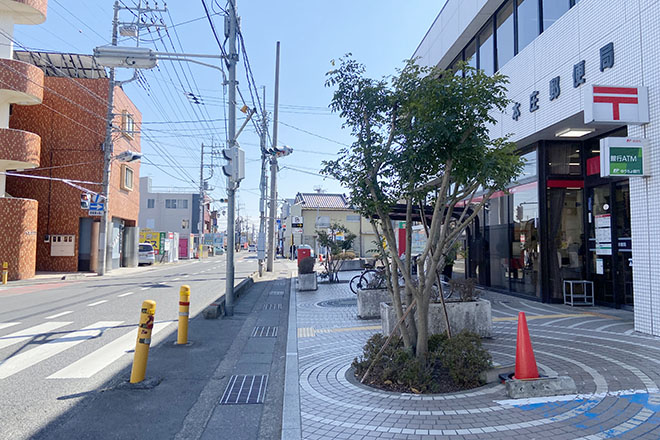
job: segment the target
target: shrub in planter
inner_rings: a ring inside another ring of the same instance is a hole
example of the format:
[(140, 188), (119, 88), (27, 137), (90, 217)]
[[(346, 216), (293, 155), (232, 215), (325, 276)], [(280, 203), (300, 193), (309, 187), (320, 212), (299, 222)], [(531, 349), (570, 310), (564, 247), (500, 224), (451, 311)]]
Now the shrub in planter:
[[(491, 356), (482, 346), (478, 335), (465, 332), (448, 339), (445, 335), (432, 335), (429, 339), (429, 356), (425, 359), (419, 359), (403, 348), (399, 337), (394, 337), (374, 365), (366, 382), (375, 387), (391, 391), (421, 393), (451, 392), (473, 388), (481, 385), (480, 374), (491, 366)], [(375, 334), (365, 344), (362, 357), (353, 360), (356, 378), (361, 379), (384, 344), (386, 339), (382, 334)]]
[(307, 257), (305, 258), (304, 258), (298, 262), (298, 270), (299, 274), (309, 274), (314, 273), (315, 258), (311, 257)]

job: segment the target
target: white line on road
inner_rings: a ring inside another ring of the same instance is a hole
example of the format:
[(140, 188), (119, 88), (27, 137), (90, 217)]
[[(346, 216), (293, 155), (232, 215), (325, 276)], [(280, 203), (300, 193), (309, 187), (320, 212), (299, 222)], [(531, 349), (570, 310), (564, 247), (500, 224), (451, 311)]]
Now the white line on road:
[[(126, 354), (130, 350), (134, 349), (136, 337), (135, 329), (132, 330), (84, 357), (66, 367), (47, 377), (49, 379), (65, 379), (88, 378), (96, 374)], [(166, 327), (173, 322), (159, 322), (154, 325), (152, 332), (152, 337)]]
[(181, 278), (187, 278), (191, 275), (185, 275)]
[(126, 293), (118, 295), (118, 297), (123, 297), (128, 296), (134, 294), (134, 292), (126, 292)]
[(142, 291), (150, 289), (150, 287), (143, 287), (139, 290), (143, 290)]
[(181, 278), (176, 278), (171, 281), (179, 281), (180, 279)]
[(102, 300), (95, 302), (87, 305), (88, 307), (92, 307), (98, 305), (108, 302), (108, 300)]
[(0, 349), (19, 343), (28, 341), (31, 339), (37, 338), (58, 328), (71, 324), (73, 322), (49, 322), (29, 328), (1, 337), (0, 338)]
[(60, 313), (46, 317), (44, 318), (47, 319), (54, 319), (63, 316), (73, 313), (73, 311), (65, 311)]
[(100, 321), (82, 329), (68, 333), (61, 337), (52, 340), (37, 347), (21, 353), (5, 360), (0, 365), (0, 379), (6, 378), (64, 351), (89, 339), (99, 336), (105, 329), (120, 325), (124, 321)]
[(16, 325), (20, 324), (20, 322), (9, 322), (7, 323), (0, 323), (0, 330), (6, 328)]

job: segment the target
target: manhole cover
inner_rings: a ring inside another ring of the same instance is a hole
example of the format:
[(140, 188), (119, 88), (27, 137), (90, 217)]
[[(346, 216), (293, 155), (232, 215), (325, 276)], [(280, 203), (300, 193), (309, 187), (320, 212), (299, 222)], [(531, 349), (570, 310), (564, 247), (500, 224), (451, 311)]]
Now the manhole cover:
[(323, 307), (352, 307), (357, 305), (357, 298), (344, 298), (342, 299), (337, 299), (324, 301), (317, 303), (318, 306)]

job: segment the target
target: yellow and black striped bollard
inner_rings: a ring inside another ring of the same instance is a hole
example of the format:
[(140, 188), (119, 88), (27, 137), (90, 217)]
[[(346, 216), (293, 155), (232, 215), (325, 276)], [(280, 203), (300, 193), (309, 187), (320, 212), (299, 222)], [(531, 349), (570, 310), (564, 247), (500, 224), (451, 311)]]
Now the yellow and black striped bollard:
[(190, 304), (190, 288), (187, 284), (180, 287), (180, 294), (178, 320), (178, 326), (177, 345), (186, 345), (188, 342), (189, 308)]
[(130, 380), (130, 383), (137, 383), (143, 381), (145, 377), (152, 332), (155, 316), (156, 302), (152, 300), (145, 300), (142, 305), (135, 351)]

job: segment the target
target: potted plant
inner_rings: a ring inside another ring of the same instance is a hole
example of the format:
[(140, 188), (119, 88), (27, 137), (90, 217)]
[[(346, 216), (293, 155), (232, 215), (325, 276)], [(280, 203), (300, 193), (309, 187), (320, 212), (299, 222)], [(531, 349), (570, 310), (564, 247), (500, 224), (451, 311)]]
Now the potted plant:
[(311, 257), (306, 257), (298, 261), (298, 291), (308, 291), (317, 290), (317, 280), (316, 273), (314, 269), (315, 262), (315, 258)]

